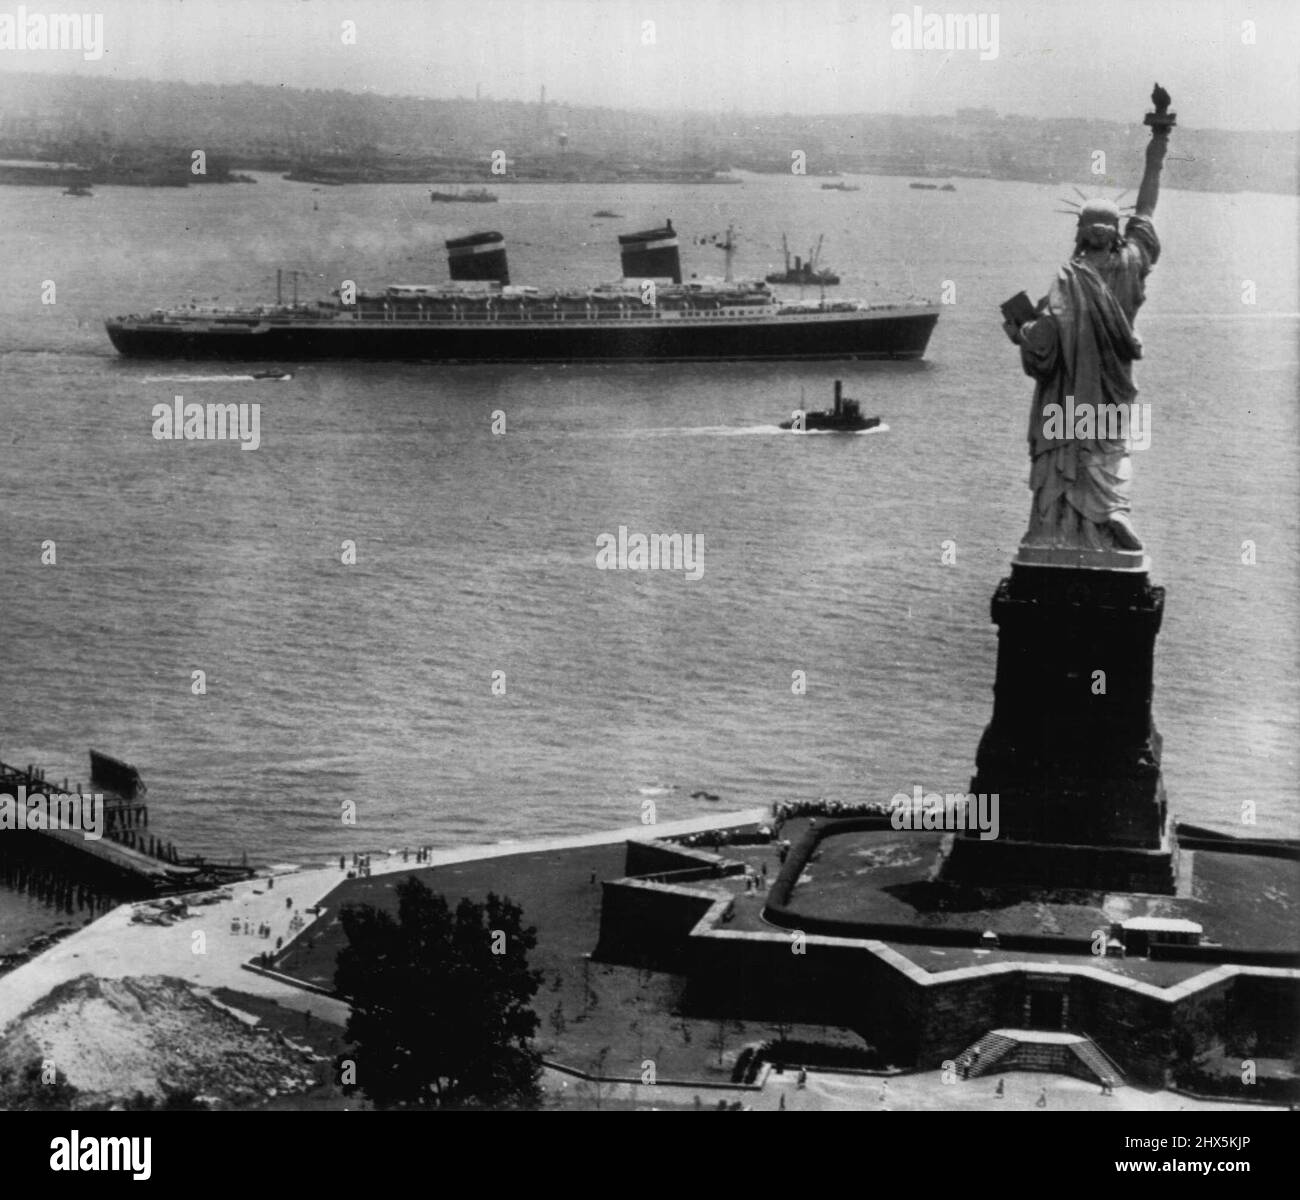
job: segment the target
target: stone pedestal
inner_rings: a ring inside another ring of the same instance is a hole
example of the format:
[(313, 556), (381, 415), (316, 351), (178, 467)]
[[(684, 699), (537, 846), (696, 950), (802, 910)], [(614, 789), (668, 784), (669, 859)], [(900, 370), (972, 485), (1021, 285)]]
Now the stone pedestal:
[(1115, 552), (1105, 552), (1105, 566), (1084, 566), (1090, 552), (1072, 551), (1069, 565), (1050, 565), (1051, 553), (1022, 553), (995, 593), (991, 612), (1000, 633), (993, 718), (980, 741), (971, 791), (999, 795), (1000, 836), (990, 842), (959, 836), (944, 867), (944, 878), (978, 886), (1019, 886), (1174, 893), (1177, 855), (1160, 770), (1161, 741), (1152, 721), (1154, 643), (1162, 617), (1164, 590), (1150, 585), (1146, 559), (1128, 554), (1121, 566)]

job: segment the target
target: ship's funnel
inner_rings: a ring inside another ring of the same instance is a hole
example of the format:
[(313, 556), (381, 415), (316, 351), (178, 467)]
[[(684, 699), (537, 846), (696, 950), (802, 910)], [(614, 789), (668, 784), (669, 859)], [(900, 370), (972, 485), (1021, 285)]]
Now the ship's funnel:
[(670, 279), (675, 283), (681, 283), (682, 279), (677, 234), (669, 220), (665, 227), (619, 236), (619, 240), (622, 259), (622, 273), (625, 278), (647, 278)]
[(445, 244), (447, 251), (450, 277), (453, 282), (470, 281), (494, 281), (504, 286), (509, 284), (507, 257), (503, 235), (498, 232), (484, 232), (447, 240)]

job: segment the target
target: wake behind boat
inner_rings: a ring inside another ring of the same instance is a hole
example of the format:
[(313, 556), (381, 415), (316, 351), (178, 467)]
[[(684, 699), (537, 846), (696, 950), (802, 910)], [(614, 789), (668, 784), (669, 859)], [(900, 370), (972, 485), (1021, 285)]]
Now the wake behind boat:
[(293, 371), (277, 370), (267, 370), (250, 373), (211, 375), (180, 374), (174, 375), (145, 376), (144, 382), (212, 383), (288, 381), (294, 378)]
[(240, 309), (190, 308), (111, 318), (105, 323), (112, 343), (123, 355), (161, 358), (299, 361), (334, 358), (485, 362), (666, 361), (922, 358), (939, 314), (937, 306), (925, 301), (873, 304), (858, 300), (780, 300), (763, 281), (732, 280), (732, 231), (719, 247), (726, 252), (726, 278), (683, 281), (677, 235), (670, 220), (664, 227), (619, 236), (623, 279), (582, 290), (550, 291), (510, 284), (504, 235), (486, 231), (446, 241), (451, 284), (392, 284), (383, 291), (317, 301)]

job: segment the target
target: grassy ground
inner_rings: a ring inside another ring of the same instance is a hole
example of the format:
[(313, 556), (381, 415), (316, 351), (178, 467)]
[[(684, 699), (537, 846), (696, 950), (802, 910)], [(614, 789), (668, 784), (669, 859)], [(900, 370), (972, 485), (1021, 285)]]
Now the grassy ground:
[[(598, 939), (602, 880), (623, 875), (625, 847), (617, 845), (525, 854), (443, 867), (415, 868), (410, 872), (454, 903), (464, 895), (480, 901), (490, 889), (505, 894), (522, 906), (525, 922), (538, 928), (538, 945), (530, 961), (544, 976), (532, 1007), (542, 1021), (535, 1041), (546, 1058), (592, 1073), (641, 1077), (646, 1060), (652, 1060), (657, 1079), (728, 1080), (738, 1052), (747, 1044), (772, 1039), (777, 1033), (770, 1025), (683, 1017), (677, 1012), (682, 982), (678, 977), (591, 961), (587, 957)], [(331, 987), (335, 957), (345, 941), (337, 917), (341, 905), (362, 902), (395, 910), (395, 886), (405, 873), (347, 881), (326, 900), (327, 913), (277, 961), (279, 969), (309, 982)], [(830, 1029), (796, 1026), (787, 1031), (790, 1039), (862, 1044), (855, 1034)], [(771, 852), (727, 848), (732, 857), (769, 856)], [(743, 884), (732, 882), (733, 886), (743, 895)]]
[(989, 928), (1005, 934), (1041, 934), (1090, 939), (1097, 928), (1108, 928), (1112, 922), (1140, 916), (1188, 918), (1204, 925), (1206, 938), (1228, 946), (1275, 949), (1300, 949), (1300, 931), (1293, 914), (1298, 895), (1296, 864), (1288, 860), (1195, 851), (1193, 895), (1182, 897), (1064, 893), (1047, 897), (1030, 891), (957, 888), (929, 878), (939, 850), (940, 834), (888, 830), (838, 834), (824, 838), (791, 899), (791, 910), (823, 918), (982, 931)]

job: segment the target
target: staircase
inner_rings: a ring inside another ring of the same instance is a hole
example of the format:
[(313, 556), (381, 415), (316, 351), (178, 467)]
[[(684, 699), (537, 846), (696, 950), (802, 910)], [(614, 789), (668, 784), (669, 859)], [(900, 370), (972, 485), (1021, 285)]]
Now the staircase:
[(1085, 1034), (1078, 1042), (1071, 1043), (1071, 1048), (1084, 1067), (1104, 1085), (1117, 1086), (1123, 1082), (1123, 1073), (1113, 1061)]
[(1016, 1070), (1039, 1071), (1071, 1075), (1114, 1087), (1123, 1083), (1123, 1071), (1085, 1034), (1028, 1030), (1002, 1029), (990, 1031), (956, 1057), (954, 1063), (960, 1075), (967, 1078), (976, 1078), (989, 1073)]
[(954, 1061), (959, 1074), (971, 1078), (980, 1076), (1002, 1063), (1006, 1056), (1017, 1048), (1017, 1040), (998, 1032), (991, 1032), (962, 1052)]

